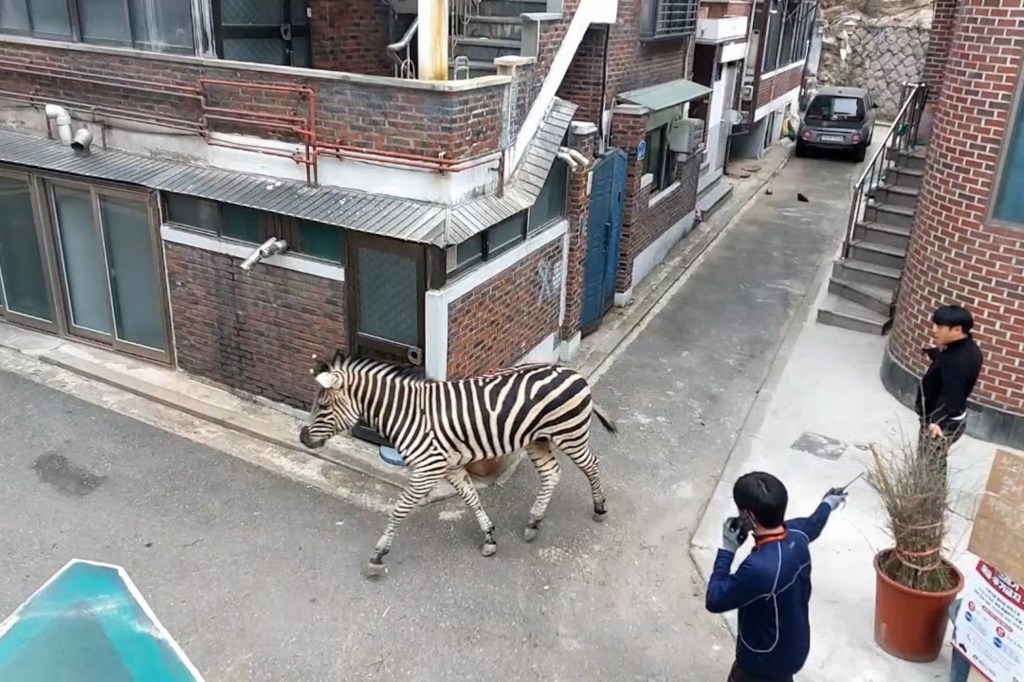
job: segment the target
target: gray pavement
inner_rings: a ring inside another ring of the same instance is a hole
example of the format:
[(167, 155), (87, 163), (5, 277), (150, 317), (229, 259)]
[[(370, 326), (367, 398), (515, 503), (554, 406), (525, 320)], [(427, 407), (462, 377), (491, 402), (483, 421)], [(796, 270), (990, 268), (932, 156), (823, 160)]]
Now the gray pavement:
[[(489, 560), (478, 555), (476, 522), (454, 498), (420, 510), (403, 526), (389, 560), (390, 574), (376, 583), (358, 574), (382, 528), (384, 517), (237, 460), (225, 454), (11, 374), (0, 373), (0, 612), (7, 614), (72, 557), (123, 564), (161, 620), (209, 680), (472, 680), (499, 676), (512, 680), (723, 680), (731, 659), (732, 641), (721, 620), (704, 612), (702, 580), (687, 553), (691, 535), (788, 326), (807, 295), (815, 273), (840, 238), (853, 164), (837, 160), (793, 159), (773, 183), (773, 194), (739, 217), (601, 375), (595, 397), (617, 415), (621, 432), (615, 440), (595, 429), (609, 500), (609, 521), (593, 524), (586, 481), (576, 469), (566, 468), (538, 542), (527, 546), (519, 537), (536, 487), (536, 475), (523, 465), (506, 484), (485, 489), (482, 500), (498, 527), (499, 554)], [(146, 401), (132, 397), (133, 410), (146, 411)], [(797, 190), (810, 197), (811, 203), (797, 203)]]

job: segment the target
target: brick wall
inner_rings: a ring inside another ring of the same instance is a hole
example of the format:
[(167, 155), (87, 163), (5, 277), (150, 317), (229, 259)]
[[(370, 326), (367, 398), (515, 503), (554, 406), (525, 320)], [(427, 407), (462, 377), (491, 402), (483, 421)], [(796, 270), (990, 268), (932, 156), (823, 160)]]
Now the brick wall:
[(1024, 39), (1024, 6), (1017, 0), (961, 0), (956, 30), (950, 39), (943, 88), (938, 102), (927, 159), (927, 168), (920, 196), (890, 344), (894, 357), (915, 372), (923, 372), (926, 364), (918, 349), (927, 343), (931, 311), (940, 304), (961, 303), (971, 310), (977, 320), (977, 337), (986, 355), (985, 365), (973, 398), (984, 404), (1024, 415), (1024, 270), (1024, 231), (1008, 230), (988, 224), (986, 218), (1003, 141), (1008, 137), (1014, 91), (1019, 89)]
[(933, 0), (933, 15), (928, 43), (923, 76), (929, 87), (928, 102), (934, 102), (938, 100), (943, 83), (946, 63), (952, 41), (956, 16), (958, 0)]
[(804, 69), (804, 61), (792, 65), (784, 71), (761, 80), (758, 87), (757, 100), (757, 107), (765, 106), (774, 100), (801, 86)]
[(510, 366), (535, 347), (547, 336), (559, 330), (559, 320), (563, 258), (563, 239), (558, 239), (451, 303), (449, 309), (448, 379), (459, 379), (483, 373), (489, 369)]
[(164, 243), (178, 365), (183, 370), (258, 396), (304, 408), (308, 407), (316, 391), (309, 374), (312, 353), (325, 357), (336, 349), (347, 347), (345, 286), (341, 283), (262, 264), (247, 274), (238, 269), (236, 259), (178, 244)]
[(603, 29), (591, 27), (586, 33), (560, 87), (558, 96), (577, 104), (576, 120), (598, 124), (602, 109), (602, 96), (601, 87), (605, 63), (605, 54), (604, 50), (605, 34)]
[(671, 227), (695, 209), (699, 173), (700, 155), (696, 154), (685, 157), (678, 155), (674, 178), (679, 184), (653, 206), (650, 205), (651, 195), (651, 185), (641, 186), (644, 170), (644, 161), (637, 159), (638, 146), (645, 136), (648, 119), (647, 114), (628, 114), (621, 108), (615, 111), (612, 119), (611, 144), (626, 151), (628, 156), (625, 206), (616, 287), (617, 292), (627, 292), (636, 282), (632, 281), (634, 259)]
[[(126, 110), (128, 115), (140, 114), (159, 121), (183, 120), (197, 124), (202, 114), (197, 98), (172, 89), (177, 88), (197, 92), (200, 78), (309, 87), (317, 90), (317, 127), (319, 138), (369, 150), (436, 156), (444, 151), (448, 159), (466, 158), (497, 149), (502, 135), (505, 84), (460, 91), (417, 90), (398, 80), (369, 83), (325, 72), (321, 77), (304, 72), (282, 73), (221, 67), (214, 62), (193, 58), (136, 53), (120, 50), (70, 49), (58, 43), (27, 44), (0, 40), (0, 89), (30, 94), (40, 100), (99, 107)], [(275, 114), (304, 115), (306, 104), (295, 94), (217, 86), (208, 87), (208, 105)], [(144, 92), (112, 79), (117, 77), (139, 79), (158, 92)], [(210, 123), (213, 130), (239, 130), (235, 124)], [(401, 111), (400, 115), (381, 118), (381, 111)], [(89, 83), (67, 79), (66, 74), (88, 79)], [(241, 130), (269, 136), (264, 129)], [(41, 76), (38, 69), (50, 69), (53, 75)]]
[(315, 68), (371, 75), (389, 76), (393, 74), (392, 64), (386, 52), (386, 47), (390, 42), (388, 6), (379, 0), (309, 0), (312, 59)]
[(699, 19), (718, 19), (743, 16), (749, 16), (751, 12), (752, 4), (749, 0), (743, 0), (737, 1), (733, 0), (715, 1), (704, 0), (700, 5), (698, 12)]

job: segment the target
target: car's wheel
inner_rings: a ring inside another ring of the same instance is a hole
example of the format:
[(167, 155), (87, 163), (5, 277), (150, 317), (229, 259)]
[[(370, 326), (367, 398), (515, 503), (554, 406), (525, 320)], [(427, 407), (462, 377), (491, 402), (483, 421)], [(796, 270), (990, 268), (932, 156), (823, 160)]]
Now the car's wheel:
[(855, 148), (853, 155), (853, 159), (857, 162), (862, 162), (866, 159), (867, 145), (866, 143)]
[(801, 140), (797, 140), (795, 147), (795, 157), (805, 157), (807, 154), (807, 149), (805, 144)]

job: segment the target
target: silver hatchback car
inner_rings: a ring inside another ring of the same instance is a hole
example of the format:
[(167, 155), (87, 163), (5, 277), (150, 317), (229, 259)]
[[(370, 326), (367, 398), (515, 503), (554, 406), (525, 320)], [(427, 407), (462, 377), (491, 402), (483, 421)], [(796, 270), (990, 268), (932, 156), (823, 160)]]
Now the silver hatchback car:
[(795, 154), (799, 157), (805, 156), (810, 149), (834, 150), (852, 150), (855, 160), (862, 161), (871, 142), (875, 123), (877, 105), (873, 103), (867, 90), (862, 88), (829, 86), (820, 89), (809, 103), (797, 134)]

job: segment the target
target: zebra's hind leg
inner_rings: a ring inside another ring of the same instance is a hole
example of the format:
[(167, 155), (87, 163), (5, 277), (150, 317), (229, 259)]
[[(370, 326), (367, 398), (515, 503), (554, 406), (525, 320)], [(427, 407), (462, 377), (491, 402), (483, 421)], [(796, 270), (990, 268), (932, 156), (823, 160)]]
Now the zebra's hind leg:
[(594, 521), (601, 522), (605, 520), (607, 512), (606, 505), (606, 499), (603, 491), (597, 459), (589, 445), (589, 439), (585, 436), (582, 440), (558, 442), (557, 445), (577, 466), (586, 476), (591, 488), (593, 504), (593, 512), (592, 517)]
[(414, 468), (410, 473), (409, 482), (389, 516), (385, 530), (378, 542), (374, 552), (364, 570), (364, 574), (368, 577), (375, 577), (381, 575), (384, 571), (383, 558), (390, 550), (398, 527), (416, 505), (427, 496), (444, 474), (446, 463), (442, 461), (432, 468)]
[(527, 446), (527, 452), (540, 477), (540, 485), (536, 499), (530, 511), (530, 519), (524, 531), (524, 538), (526, 542), (531, 542), (536, 539), (539, 530), (539, 526), (544, 517), (555, 488), (560, 478), (560, 467), (551, 449), (549, 440), (541, 440)]
[(481, 551), (483, 556), (488, 557), (496, 554), (497, 546), (494, 536), (494, 526), (481, 503), (478, 492), (464, 468), (460, 467), (454, 470), (450, 470), (445, 474), (445, 478), (452, 485), (475, 515), (478, 521), (480, 528), (484, 535), (484, 539)]

